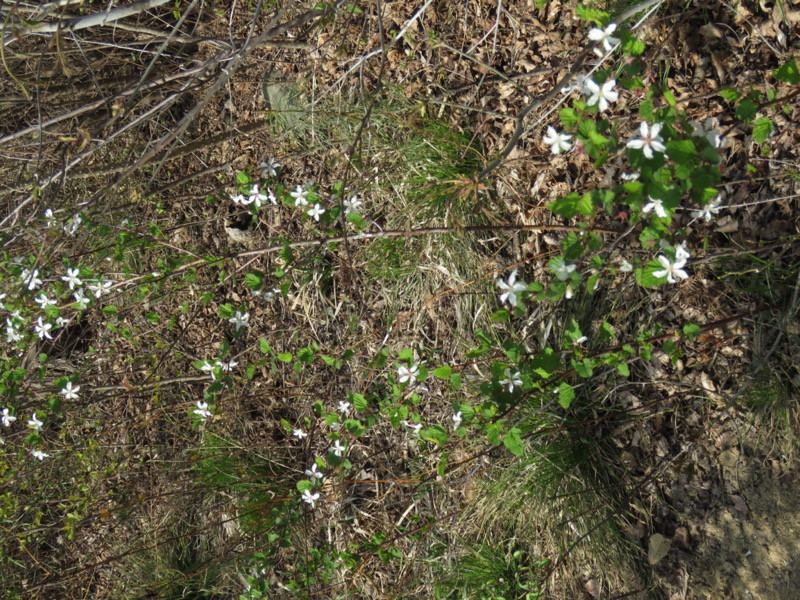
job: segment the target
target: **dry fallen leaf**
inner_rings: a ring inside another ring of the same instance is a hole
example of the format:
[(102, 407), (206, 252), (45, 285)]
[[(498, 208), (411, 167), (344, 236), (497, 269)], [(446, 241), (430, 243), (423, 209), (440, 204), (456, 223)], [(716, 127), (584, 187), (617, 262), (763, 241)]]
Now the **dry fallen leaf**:
[(650, 537), (648, 551), (648, 561), (650, 565), (655, 565), (668, 555), (671, 545), (671, 540), (660, 534), (656, 533)]

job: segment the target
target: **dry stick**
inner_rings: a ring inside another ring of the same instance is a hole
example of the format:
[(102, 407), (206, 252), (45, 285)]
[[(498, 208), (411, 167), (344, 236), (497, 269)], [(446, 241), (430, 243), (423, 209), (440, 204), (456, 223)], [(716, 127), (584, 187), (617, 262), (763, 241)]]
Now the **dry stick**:
[(150, 9), (169, 3), (172, 0), (140, 0), (129, 5), (95, 13), (85, 16), (45, 23), (37, 23), (22, 27), (12, 27), (13, 32), (4, 38), (2, 45), (6, 46), (27, 35), (34, 33), (51, 33), (59, 31), (75, 31), (92, 27), (105, 25), (124, 18), (138, 14)]

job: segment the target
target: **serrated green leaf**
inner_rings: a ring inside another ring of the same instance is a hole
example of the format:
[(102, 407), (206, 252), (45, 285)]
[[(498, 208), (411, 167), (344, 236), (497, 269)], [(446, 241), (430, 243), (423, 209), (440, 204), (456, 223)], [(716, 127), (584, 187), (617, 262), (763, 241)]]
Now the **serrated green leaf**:
[(444, 477), (446, 473), (446, 469), (448, 462), (448, 455), (444, 454), (441, 458), (437, 466), (437, 471), (440, 476)]
[(683, 332), (685, 336), (686, 336), (688, 340), (692, 341), (701, 333), (702, 329), (697, 325), (693, 323), (687, 323), (683, 328)]
[(753, 140), (758, 143), (762, 143), (765, 142), (774, 129), (774, 125), (771, 119), (764, 117), (756, 119), (753, 125)]
[(553, 213), (569, 219), (573, 217), (577, 214), (578, 210), (577, 204), (581, 197), (576, 193), (572, 193), (567, 196), (551, 203), (548, 207)]
[(364, 434), (365, 429), (363, 425), (360, 421), (353, 419), (347, 419), (345, 422), (345, 427), (349, 433), (350, 433), (355, 437), (359, 437)]
[(408, 348), (401, 350), (398, 354), (398, 356), (399, 360), (406, 361), (411, 361), (413, 358), (413, 349)]
[(358, 393), (354, 393), (350, 396), (350, 400), (352, 401), (356, 411), (362, 411), (367, 409), (368, 403), (366, 399), (362, 394)]
[(297, 490), (301, 493), (308, 490), (309, 491), (313, 489), (313, 485), (310, 480), (299, 480), (296, 484)]
[(637, 269), (636, 274), (637, 281), (642, 287), (653, 288), (658, 287), (667, 282), (667, 276), (657, 277), (653, 273), (664, 270), (664, 268), (658, 260), (654, 258), (641, 269)]
[(779, 67), (773, 74), (776, 79), (785, 83), (795, 85), (800, 83), (800, 72), (797, 64), (794, 60), (790, 60)]
[(568, 129), (571, 129), (578, 123), (579, 119), (577, 112), (572, 108), (563, 108), (560, 112), (560, 119), (563, 126)]
[(452, 370), (451, 366), (445, 365), (434, 369), (433, 374), (435, 378), (442, 379), (446, 379), (450, 377)]
[(746, 98), (736, 107), (736, 114), (737, 118), (747, 125), (752, 121), (756, 114), (757, 108), (755, 104), (750, 98)]
[(284, 363), (288, 363), (292, 362), (293, 356), (292, 354), (287, 352), (288, 353), (281, 353), (277, 354), (276, 358), (280, 361)]
[(628, 366), (627, 363), (622, 362), (617, 365), (617, 369), (620, 375), (624, 377), (629, 377), (630, 375), (630, 371)]
[(728, 88), (729, 89), (724, 89), (719, 91), (720, 96), (722, 96), (727, 102), (733, 103), (737, 101), (741, 97), (741, 93), (737, 90)]
[(573, 360), (573, 365), (577, 374), (581, 377), (586, 379), (590, 378), (593, 374), (594, 360), (586, 358), (581, 361)]
[(239, 171), (236, 176), (237, 183), (240, 185), (247, 185), (251, 183), (251, 179), (248, 173), (244, 171)]
[(271, 353), (271, 347), (267, 340), (263, 338), (259, 338), (259, 347), (261, 352), (265, 354)]
[(254, 271), (247, 274), (245, 278), (245, 283), (249, 289), (254, 290), (258, 290), (262, 287), (264, 279), (264, 274), (258, 271)]
[(579, 213), (584, 215), (589, 216), (593, 215), (594, 211), (594, 206), (592, 198), (592, 193), (586, 193), (580, 198), (576, 204), (576, 208)]
[(508, 450), (515, 456), (520, 457), (524, 454), (524, 446), (521, 437), (521, 431), (517, 428), (513, 428), (504, 435), (503, 443)]
[(218, 315), (223, 318), (227, 319), (233, 317), (235, 312), (234, 307), (230, 304), (226, 303), (222, 304), (218, 307)]
[(453, 374), (450, 378), (451, 385), (455, 391), (460, 391), (462, 383), (462, 379), (460, 374)]
[(419, 433), (421, 439), (440, 445), (444, 445), (447, 441), (448, 435), (445, 429), (440, 425), (435, 425), (435, 426), (421, 430), (420, 435)]
[(622, 47), (624, 53), (630, 56), (637, 56), (642, 54), (645, 50), (645, 43), (639, 39), (628, 35), (624, 35)]
[(696, 148), (692, 140), (688, 139), (684, 139), (682, 140), (671, 140), (667, 142), (667, 155), (676, 163), (680, 165), (690, 162), (697, 154)]
[(558, 390), (559, 398), (559, 404), (565, 409), (569, 409), (575, 397), (574, 388), (569, 384), (563, 381), (559, 386)]
[(501, 431), (500, 427), (496, 424), (492, 423), (487, 427), (486, 431), (487, 437), (489, 441), (492, 445), (496, 446), (500, 445), (501, 441), (500, 437)]
[(560, 354), (555, 352), (552, 348), (546, 348), (541, 352), (531, 361), (530, 365), (533, 371), (543, 378), (546, 379), (552, 376), (552, 374), (560, 368)]
[(580, 19), (585, 21), (592, 22), (599, 26), (604, 26), (610, 22), (610, 17), (608, 13), (604, 11), (582, 4), (578, 4), (575, 8), (575, 15)]

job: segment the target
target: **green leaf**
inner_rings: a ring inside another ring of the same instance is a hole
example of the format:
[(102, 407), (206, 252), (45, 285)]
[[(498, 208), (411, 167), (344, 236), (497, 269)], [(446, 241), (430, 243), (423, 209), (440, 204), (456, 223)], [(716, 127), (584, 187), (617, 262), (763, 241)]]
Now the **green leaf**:
[(587, 216), (591, 216), (594, 212), (594, 207), (592, 199), (592, 193), (585, 193), (576, 204), (576, 208), (579, 213)]
[(612, 325), (605, 321), (604, 320), (600, 327), (599, 332), (601, 339), (608, 340), (613, 339), (616, 335)]
[(432, 427), (423, 429), (419, 434), (421, 439), (440, 445), (444, 445), (447, 441), (448, 435), (445, 429), (440, 424)]
[(724, 99), (730, 103), (734, 103), (741, 97), (741, 93), (737, 90), (728, 88), (729, 89), (724, 89), (719, 91), (719, 93)]
[(575, 397), (574, 388), (569, 384), (563, 381), (560, 385), (558, 390), (559, 394), (559, 404), (565, 409), (569, 409)]
[(265, 354), (267, 354), (271, 353), (271, 347), (267, 340), (263, 338), (259, 338), (259, 347), (261, 352)]
[(575, 8), (575, 15), (582, 20), (592, 22), (599, 26), (604, 26), (610, 22), (610, 17), (607, 12), (582, 4), (578, 4)]
[(685, 164), (692, 160), (697, 154), (697, 150), (692, 140), (686, 139), (682, 140), (671, 140), (667, 142), (667, 156), (678, 164)]
[(488, 440), (492, 445), (496, 446), (500, 445), (501, 441), (500, 437), (501, 431), (500, 427), (496, 424), (492, 423), (487, 427), (486, 431)]
[(548, 207), (553, 213), (569, 219), (575, 216), (578, 212), (578, 204), (580, 197), (578, 194), (573, 192), (567, 196), (551, 203)]
[(345, 428), (355, 437), (359, 437), (364, 434), (365, 429), (363, 425), (360, 421), (353, 419), (347, 419), (345, 422)]
[(491, 321), (497, 323), (510, 321), (511, 317), (510, 312), (506, 309), (501, 309), (494, 312), (491, 316)]
[(506, 433), (503, 439), (503, 443), (508, 450), (515, 456), (520, 457), (524, 454), (524, 447), (522, 442), (520, 429), (516, 428), (513, 428)]
[(438, 474), (443, 478), (446, 473), (446, 469), (448, 462), (448, 455), (444, 454), (440, 460), (438, 464), (437, 469)]
[(461, 375), (456, 373), (456, 374), (451, 375), (450, 380), (451, 385), (455, 391), (459, 391), (461, 388), (462, 380)]
[(408, 348), (401, 350), (398, 354), (398, 356), (399, 360), (407, 361), (411, 361), (413, 358), (413, 349)]
[(447, 379), (451, 376), (452, 369), (449, 365), (445, 365), (434, 369), (433, 374), (436, 378), (441, 379)]
[(578, 123), (579, 119), (577, 112), (572, 108), (563, 108), (560, 112), (560, 118), (561, 122), (566, 129), (571, 129)]
[(307, 490), (313, 490), (313, 485), (310, 480), (299, 480), (296, 484), (297, 490), (302, 493)]
[(633, 56), (639, 56), (645, 51), (645, 43), (627, 31), (622, 31), (620, 35), (623, 51), (626, 55)]
[(366, 399), (362, 394), (358, 393), (354, 393), (350, 396), (350, 400), (352, 401), (356, 411), (363, 411), (367, 409), (368, 403)]
[(234, 307), (230, 304), (221, 304), (218, 308), (218, 315), (223, 318), (227, 319), (233, 317), (235, 312)]
[(536, 356), (531, 362), (531, 369), (542, 378), (547, 379), (552, 376), (552, 374), (560, 368), (560, 354), (555, 352), (552, 348), (546, 348)]
[(593, 373), (594, 360), (585, 357), (582, 361), (573, 360), (573, 365), (576, 371), (580, 377), (585, 378), (590, 378)]
[(116, 306), (114, 305), (108, 305), (103, 307), (102, 311), (105, 317), (111, 317), (116, 314), (118, 310)]
[(617, 365), (617, 369), (620, 375), (624, 377), (629, 377), (630, 375), (630, 371), (628, 366), (627, 363), (622, 362)]
[(312, 349), (308, 347), (306, 347), (299, 350), (297, 356), (299, 360), (307, 364), (313, 362), (315, 355)]
[(236, 176), (237, 183), (240, 185), (248, 185), (252, 182), (249, 174), (244, 171), (239, 171)]
[(752, 121), (756, 114), (757, 108), (754, 102), (751, 99), (747, 98), (740, 103), (736, 109), (736, 115), (746, 126)]
[(683, 328), (683, 332), (689, 341), (692, 341), (701, 333), (702, 329), (697, 325), (693, 323), (687, 323)]
[(672, 107), (675, 107), (677, 103), (676, 99), (669, 89), (664, 88), (663, 92), (663, 96), (668, 105)]
[(287, 352), (288, 353), (283, 353), (277, 354), (276, 358), (280, 361), (284, 363), (288, 363), (292, 362), (293, 356), (292, 354)]
[(777, 80), (794, 85), (800, 83), (800, 72), (797, 64), (794, 60), (790, 60), (774, 71), (773, 75)]
[(262, 287), (264, 279), (264, 274), (258, 271), (254, 271), (247, 274), (245, 278), (245, 284), (252, 290), (258, 290)]
[(644, 120), (649, 121), (653, 121), (654, 107), (653, 101), (648, 99), (641, 102), (639, 110), (640, 117)]
[(766, 117), (757, 118), (753, 125), (753, 138), (755, 142), (760, 143), (765, 142), (774, 129), (774, 126), (772, 120)]

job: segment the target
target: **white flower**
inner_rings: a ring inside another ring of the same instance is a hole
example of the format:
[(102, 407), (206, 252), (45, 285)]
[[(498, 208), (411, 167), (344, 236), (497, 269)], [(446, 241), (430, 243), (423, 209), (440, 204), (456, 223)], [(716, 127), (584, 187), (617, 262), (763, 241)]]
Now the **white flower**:
[(31, 455), (35, 458), (41, 461), (42, 461), (46, 458), (51, 456), (50, 455), (42, 451), (36, 450), (31, 450)]
[(567, 95), (571, 93), (575, 90), (580, 88), (583, 93), (588, 93), (586, 90), (586, 83), (589, 77), (585, 74), (577, 74), (573, 82), (561, 88), (561, 94)]
[(41, 308), (44, 309), (48, 306), (56, 305), (58, 301), (49, 299), (44, 293), (42, 293), (35, 298), (35, 302), (40, 305)]
[(88, 285), (89, 290), (94, 294), (95, 298), (99, 298), (104, 295), (110, 293), (113, 282), (109, 280), (100, 282), (100, 281), (93, 284)]
[(691, 256), (686, 246), (686, 242), (685, 241), (675, 247), (675, 253), (676, 265), (684, 266), (686, 262)]
[(630, 139), (626, 145), (628, 148), (641, 149), (645, 157), (649, 159), (653, 158), (653, 151), (663, 153), (667, 150), (659, 134), (662, 127), (661, 123), (655, 123), (650, 127), (646, 121), (641, 123), (640, 128), (640, 138)]
[(27, 421), (27, 426), (32, 429), (36, 431), (42, 431), (43, 422), (39, 421), (35, 413), (33, 413), (31, 420)]
[(512, 373), (510, 369), (506, 368), (504, 372), (505, 378), (499, 381), (499, 385), (507, 387), (507, 392), (512, 393), (516, 387), (522, 386), (523, 383), (521, 379), (521, 375), (519, 371)]
[(24, 338), (23, 334), (19, 332), (17, 328), (11, 320), (7, 318), (6, 321), (6, 335), (7, 343), (14, 343), (23, 339)]
[(338, 406), (338, 412), (342, 413), (343, 414), (349, 413), (350, 409), (351, 409), (351, 405), (349, 402), (345, 401), (339, 401)]
[(313, 218), (315, 221), (319, 222), (320, 216), (326, 212), (326, 210), (321, 208), (319, 203), (316, 203), (313, 208), (309, 209), (306, 213), (309, 217)]
[(197, 401), (196, 406), (198, 407), (192, 412), (197, 415), (204, 421), (213, 414), (208, 410), (208, 404), (203, 401)]
[(264, 179), (268, 177), (275, 177), (277, 174), (277, 170), (280, 166), (280, 163), (274, 158), (270, 158), (265, 162), (261, 162), (259, 166), (261, 170), (261, 178)]
[(74, 400), (79, 398), (78, 393), (80, 389), (80, 386), (73, 386), (73, 382), (69, 381), (65, 385), (60, 392), (65, 398), (65, 400)]
[(230, 323), (234, 324), (237, 333), (242, 327), (247, 328), (249, 327), (249, 313), (247, 312), (243, 313), (237, 310), (234, 316), (229, 319)]
[(507, 283), (500, 278), (496, 283), (497, 287), (502, 290), (499, 299), (501, 303), (508, 302), (512, 307), (516, 307), (518, 302), (518, 294), (528, 291), (528, 286), (522, 281), (516, 281), (517, 275), (517, 270), (515, 269), (510, 274)]
[(314, 509), (316, 505), (316, 502), (319, 498), (321, 494), (317, 493), (311, 494), (310, 490), (305, 490), (302, 495), (302, 500), (309, 505)]
[(404, 365), (399, 367), (397, 371), (398, 377), (398, 382), (401, 383), (411, 382), (415, 380), (418, 374), (418, 365), (412, 364), (410, 368)]
[(309, 192), (302, 187), (304, 186), (298, 185), (295, 191), (289, 194), (295, 199), (295, 205), (296, 207), (308, 205), (307, 196)]
[(345, 214), (355, 213), (358, 214), (360, 213), (360, 208), (362, 203), (355, 194), (348, 200), (344, 200), (343, 204), (345, 208)]
[(638, 172), (634, 172), (630, 173), (622, 173), (620, 176), (623, 181), (635, 181), (639, 179), (640, 175)]
[(412, 430), (414, 434), (419, 435), (420, 432), (423, 427), (423, 425), (421, 424), (417, 424), (411, 423), (407, 420), (403, 420), (402, 423), (404, 426)]
[(320, 471), (319, 471), (316, 463), (312, 464), (312, 465), (310, 470), (305, 470), (305, 475), (307, 475), (312, 481), (322, 479), (325, 475)]
[(452, 417), (453, 425), (454, 429), (458, 429), (461, 426), (462, 422), (462, 415), (461, 411), (457, 411)]
[(588, 106), (598, 105), (600, 113), (607, 110), (610, 102), (616, 102), (619, 96), (617, 92), (613, 90), (616, 83), (614, 79), (607, 80), (602, 86), (590, 79), (585, 82), (584, 91), (589, 97), (587, 103)]
[(238, 195), (232, 196), (230, 197), (233, 202), (238, 205), (240, 204), (245, 206), (249, 204), (250, 200), (246, 198), (241, 194), (236, 194)]
[(577, 339), (576, 339), (574, 343), (578, 345), (582, 344), (588, 340), (587, 336), (582, 336)]
[(259, 191), (258, 185), (253, 185), (249, 194), (247, 204), (254, 203), (257, 208), (260, 208), (263, 202), (270, 198), (269, 196)]
[(35, 331), (40, 339), (53, 339), (49, 332), (52, 328), (52, 324), (48, 323), (44, 323), (41, 316), (37, 318), (37, 323), (34, 327)]
[(2, 422), (5, 427), (10, 427), (13, 422), (17, 420), (17, 418), (11, 415), (8, 408), (4, 408), (2, 412)]
[(706, 222), (710, 222), (713, 218), (723, 207), (721, 206), (722, 196), (718, 195), (717, 197), (710, 201), (707, 205), (696, 211), (692, 211), (692, 217), (696, 219), (703, 218)]
[(556, 258), (550, 262), (549, 266), (559, 280), (564, 281), (570, 278), (570, 274), (576, 270), (576, 265), (572, 264), (567, 264), (563, 258)]
[(223, 372), (229, 372), (233, 370), (239, 363), (233, 359), (226, 362), (216, 361), (217, 366), (219, 366)]
[(628, 260), (624, 259), (621, 259), (619, 270), (622, 272), (629, 272), (633, 271), (633, 265)]
[(553, 154), (560, 154), (562, 151), (567, 152), (572, 149), (572, 144), (570, 143), (571, 135), (557, 132), (552, 126), (548, 126), (546, 135), (543, 138), (544, 143), (550, 147)]
[(215, 372), (218, 365), (216, 364), (212, 364), (208, 361), (204, 361), (200, 368), (201, 371), (211, 374), (212, 381), (216, 379), (216, 375)]
[(82, 218), (80, 214), (76, 214), (73, 218), (69, 220), (67, 224), (64, 227), (64, 231), (70, 236), (74, 236), (76, 233), (82, 222)]
[(45, 216), (45, 226), (49, 228), (55, 226), (55, 221), (54, 214), (51, 208), (46, 209), (44, 214)]
[(42, 284), (42, 280), (38, 277), (39, 273), (38, 269), (34, 269), (32, 272), (27, 269), (24, 269), (21, 274), (22, 281), (26, 284), (29, 291), (32, 291), (39, 288)]
[(642, 212), (647, 213), (654, 211), (657, 216), (661, 218), (665, 218), (669, 215), (663, 205), (663, 201), (659, 199), (655, 199), (651, 197), (649, 197), (650, 202), (644, 206), (643, 205)]
[(711, 146), (715, 148), (719, 148), (723, 145), (719, 130), (714, 127), (715, 120), (712, 118), (707, 118), (704, 124), (694, 121), (690, 121), (693, 130), (691, 135), (694, 137), (705, 137)]
[(293, 431), (292, 435), (297, 438), (301, 440), (307, 437), (309, 435), (301, 429), (297, 428), (299, 429), (293, 429)]
[(594, 28), (589, 31), (588, 36), (589, 40), (597, 42), (602, 42), (603, 46), (606, 51), (610, 51), (618, 44), (620, 40), (612, 35), (616, 29), (617, 25), (611, 22), (605, 29)]
[(57, 328), (61, 328), (65, 326), (65, 325), (69, 323), (70, 319), (59, 315), (56, 319), (55, 322), (55, 327)]
[(336, 440), (333, 446), (328, 450), (338, 457), (341, 457), (346, 450), (346, 446), (341, 445), (340, 440)]
[(664, 269), (653, 273), (655, 277), (660, 278), (666, 276), (669, 283), (676, 283), (676, 277), (683, 279), (688, 279), (688, 274), (681, 268), (684, 266), (685, 262), (670, 263), (669, 259), (663, 255), (659, 255), (657, 259)]
[(80, 286), (83, 282), (78, 277), (79, 273), (79, 269), (67, 269), (66, 274), (60, 278), (67, 283), (71, 290), (74, 290), (76, 286)]

